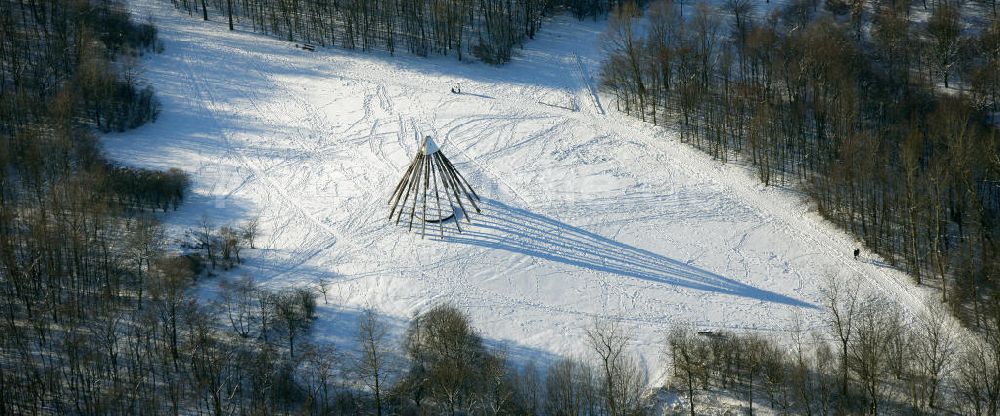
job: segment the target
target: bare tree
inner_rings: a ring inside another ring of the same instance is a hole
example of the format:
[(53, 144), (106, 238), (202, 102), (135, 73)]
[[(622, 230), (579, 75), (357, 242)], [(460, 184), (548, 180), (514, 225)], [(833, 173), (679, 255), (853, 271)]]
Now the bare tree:
[(138, 292), (137, 307), (141, 308), (144, 300), (143, 295), (143, 290), (147, 285), (144, 280), (145, 272), (149, 270), (151, 265), (151, 261), (161, 255), (163, 249), (165, 237), (162, 227), (156, 220), (146, 216), (142, 216), (135, 221), (134, 231), (130, 235), (131, 237), (128, 243), (129, 250), (136, 263), (136, 275), (138, 278)]
[(274, 295), (273, 300), (276, 321), (279, 325), (286, 338), (289, 350), (289, 356), (294, 358), (295, 348), (295, 340), (308, 328), (315, 316), (315, 294), (309, 290), (301, 289), (285, 290)]
[(573, 416), (584, 416), (592, 414), (596, 411), (597, 388), (593, 374), (593, 369), (585, 363), (572, 359), (564, 358), (551, 365), (546, 375), (545, 384), (545, 403), (544, 408), (546, 414)]
[(644, 61), (645, 57), (641, 38), (635, 33), (634, 22), (640, 15), (641, 11), (634, 2), (627, 2), (622, 6), (616, 8), (609, 19), (609, 26), (605, 36), (606, 47), (610, 53), (619, 55), (628, 68), (629, 82), (635, 89), (635, 95), (638, 100), (637, 107), (640, 117), (645, 121), (647, 91), (643, 75)]
[(259, 303), (257, 298), (260, 294), (255, 280), (249, 276), (242, 276), (234, 280), (224, 280), (220, 283), (222, 307), (233, 331), (241, 338), (250, 338), (255, 328), (255, 321), (258, 316), (257, 310)]
[(992, 348), (981, 339), (974, 339), (967, 340), (958, 361), (958, 373), (956, 379), (957, 397), (964, 412), (976, 415), (995, 415), (1000, 408), (1000, 380), (995, 369), (1000, 368), (1000, 361)]
[(245, 222), (240, 226), (241, 236), (242, 238), (247, 244), (251, 249), (255, 249), (255, 241), (257, 237), (259, 230), (259, 217), (254, 216)]
[(826, 272), (821, 293), (824, 299), (824, 305), (828, 310), (827, 316), (829, 329), (836, 339), (839, 347), (839, 358), (841, 369), (841, 382), (840, 391), (842, 399), (847, 397), (849, 377), (848, 364), (849, 348), (854, 336), (857, 317), (861, 306), (858, 291), (858, 278), (851, 278), (845, 281), (832, 272)]
[(304, 343), (300, 349), (304, 368), (300, 372), (304, 387), (308, 392), (304, 406), (317, 414), (329, 414), (333, 412), (335, 381), (334, 383), (335, 372), (339, 364), (340, 357), (332, 346), (324, 345), (318, 346)]
[(941, 385), (945, 376), (952, 372), (953, 363), (958, 352), (957, 328), (954, 327), (946, 309), (940, 303), (932, 303), (920, 315), (913, 345), (915, 356), (911, 360), (917, 367), (920, 378), (924, 401), (928, 409), (936, 409), (939, 402), (938, 398)]
[(194, 232), (194, 237), (198, 244), (198, 248), (204, 249), (212, 268), (215, 269), (216, 265), (218, 249), (220, 245), (218, 237), (214, 225), (207, 215), (203, 215), (198, 223), (198, 227)]
[(166, 332), (166, 336), (174, 366), (178, 367), (180, 356), (180, 349), (179, 344), (182, 313), (189, 302), (187, 292), (193, 277), (189, 261), (183, 257), (159, 258), (156, 263), (157, 272), (151, 276), (150, 293)]
[(960, 17), (960, 10), (955, 6), (947, 2), (943, 2), (935, 8), (927, 22), (927, 33), (930, 40), (931, 52), (934, 59), (934, 65), (942, 77), (946, 88), (949, 87), (949, 76), (958, 56), (960, 29), (959, 25)]
[(868, 398), (869, 414), (878, 414), (886, 385), (885, 380), (889, 378), (890, 348), (895, 338), (900, 336), (902, 325), (899, 310), (885, 299), (875, 297), (867, 299), (863, 302), (853, 323), (854, 335), (850, 340), (848, 351), (848, 365), (856, 375)]
[(242, 240), (237, 230), (229, 226), (224, 226), (219, 229), (217, 240), (219, 244), (219, 254), (224, 264), (224, 268), (226, 271), (242, 261), (239, 255), (242, 248)]
[(518, 371), (515, 370), (512, 383), (516, 395), (515, 402), (520, 404), (521, 409), (527, 414), (532, 415), (538, 415), (543, 413), (544, 409), (544, 380), (534, 361), (529, 361)]
[(476, 360), (485, 354), (481, 340), (470, 325), (467, 317), (454, 307), (447, 305), (437, 305), (412, 321), (405, 338), (405, 349), (411, 361), (411, 368), (403, 383), (411, 393), (417, 406), (421, 407), (425, 394), (441, 405), (440, 413), (456, 414), (469, 405), (469, 401), (476, 393), (476, 387), (481, 386), (480, 369), (481, 362)]
[(508, 364), (506, 350), (494, 350), (484, 357), (482, 366), (483, 386), (482, 390), (478, 395), (479, 406), (486, 414), (497, 415), (504, 415), (514, 408), (515, 390), (511, 384), (511, 370)]
[(586, 332), (586, 340), (591, 349), (597, 356), (599, 369), (602, 373), (602, 391), (609, 414), (616, 416), (623, 416), (632, 414), (643, 406), (643, 392), (646, 382), (646, 375), (636, 362), (627, 349), (632, 337), (621, 326), (621, 322), (606, 320), (598, 320)]
[(330, 279), (323, 275), (315, 277), (314, 282), (316, 289), (323, 295), (324, 304), (328, 304), (328, 294), (331, 284)]
[(689, 403), (690, 415), (696, 416), (696, 394), (700, 389), (700, 382), (705, 376), (705, 367), (706, 363), (704, 359), (707, 354), (704, 346), (700, 344), (690, 329), (681, 327), (672, 329), (668, 337), (668, 345), (670, 356), (672, 360), (672, 370), (674, 381), (680, 384)]
[(387, 362), (390, 352), (386, 341), (387, 331), (386, 326), (373, 309), (366, 309), (362, 314), (359, 325), (358, 339), (361, 349), (361, 356), (358, 362), (358, 372), (375, 399), (375, 411), (378, 416), (383, 415), (383, 392), (385, 388), (387, 368)]

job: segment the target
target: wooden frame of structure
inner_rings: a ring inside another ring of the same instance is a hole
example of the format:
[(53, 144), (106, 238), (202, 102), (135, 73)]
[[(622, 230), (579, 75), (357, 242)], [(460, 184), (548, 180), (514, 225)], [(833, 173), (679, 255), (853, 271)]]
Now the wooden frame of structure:
[[(391, 207), (389, 218), (398, 224), (402, 221), (408, 221), (408, 231), (412, 231), (415, 220), (419, 221), (421, 237), (425, 236), (428, 223), (437, 224), (442, 238), (444, 235), (444, 223), (453, 219), (457, 230), (461, 233), (461, 229), (457, 215), (461, 213), (467, 222), (471, 222), (467, 213), (466, 207), (462, 200), (463, 196), (478, 214), (482, 212), (477, 203), (480, 199), (462, 175), (440, 150), (431, 137), (426, 136), (420, 150), (416, 155), (393, 192), (388, 203)], [(442, 199), (446, 201), (447, 205), (442, 204)]]

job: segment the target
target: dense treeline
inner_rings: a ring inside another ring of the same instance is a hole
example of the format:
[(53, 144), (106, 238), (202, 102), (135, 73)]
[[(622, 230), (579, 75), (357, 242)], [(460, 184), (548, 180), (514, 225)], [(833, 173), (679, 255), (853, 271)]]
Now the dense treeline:
[[(107, 131), (131, 128), (155, 118), (159, 106), (150, 87), (139, 88), (131, 77), (134, 66), (134, 56), (143, 50), (154, 47), (156, 31), (152, 24), (135, 25), (129, 21), (128, 14), (117, 8), (93, 6), (86, 2), (67, 3), (51, 0), (5, 1), (0, 3), (0, 91), (3, 95), (0, 105), (0, 127), (5, 135), (14, 136), (18, 133), (42, 135), (49, 132), (30, 131), (28, 127), (47, 117), (52, 127), (68, 130), (78, 118), (83, 118), (101, 130)], [(17, 146), (19, 141), (11, 141), (10, 145)]]
[[(155, 261), (154, 256), (163, 239), (156, 224), (146, 212), (178, 205), (188, 183), (184, 173), (120, 168), (109, 164), (102, 156), (92, 130), (124, 130), (155, 119), (158, 108), (151, 88), (139, 86), (131, 76), (137, 56), (155, 47), (156, 31), (152, 25), (132, 23), (121, 4), (35, 0), (17, 1), (0, 1), (0, 310), (0, 414), (125, 412), (121, 398), (139, 384), (123, 384), (129, 377), (142, 376), (146, 360), (133, 359), (138, 350), (119, 342), (142, 333), (134, 331), (142, 322), (137, 314)], [(154, 390), (145, 389), (129, 394), (153, 394)]]
[(601, 16), (625, 0), (224, 0), (171, 0), (176, 6), (209, 21), (209, 10), (227, 20), (231, 31), (236, 23), (248, 25), (252, 30), (281, 37), (288, 40), (340, 46), (348, 49), (385, 50), (392, 54), (401, 49), (420, 56), (435, 54), (446, 55), (454, 54), (460, 60), (470, 54), (489, 63), (501, 64), (510, 60), (514, 47), (535, 36), (544, 15), (561, 8), (568, 8), (579, 18)]
[(1000, 111), (1000, 22), (994, 10), (980, 3), (952, 2), (794, 0), (772, 13), (762, 13), (751, 0), (728, 0), (716, 8), (704, 3), (689, 5), (663, 0), (648, 7), (649, 26), (641, 34), (635, 26), (642, 9), (631, 4), (618, 9), (611, 19), (607, 38), (610, 55), (603, 68), (603, 85), (617, 96), (619, 109), (654, 124), (676, 123), (684, 140), (724, 161), (737, 157), (751, 163), (763, 184), (788, 183), (802, 185), (821, 214), (854, 234), (864, 245), (913, 275), (915, 282), (939, 287), (941, 295), (966, 322), (979, 328), (1000, 315), (1000, 138), (996, 126), (989, 125), (990, 113)]

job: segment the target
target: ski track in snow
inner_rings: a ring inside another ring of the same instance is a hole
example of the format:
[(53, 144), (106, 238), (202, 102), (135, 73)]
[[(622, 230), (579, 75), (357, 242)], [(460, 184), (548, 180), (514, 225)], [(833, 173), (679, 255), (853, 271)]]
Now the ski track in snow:
[[(181, 167), (194, 175), (193, 195), (180, 210), (164, 219), (177, 236), (204, 214), (219, 224), (240, 222), (253, 215), (261, 216), (261, 245), (235, 273), (253, 275), (270, 287), (309, 285), (317, 278), (331, 279), (333, 296), (316, 327), (316, 338), (349, 344), (354, 330), (350, 312), (367, 306), (402, 322), (435, 302), (450, 302), (468, 312), (485, 337), (519, 352), (513, 356), (545, 362), (558, 355), (586, 356), (581, 334), (594, 319), (621, 319), (633, 333), (635, 349), (652, 370), (654, 383), (661, 375), (663, 334), (673, 325), (684, 324), (703, 329), (788, 333), (794, 320), (810, 331), (823, 330), (819, 283), (825, 270), (864, 276), (865, 288), (897, 300), (911, 315), (922, 311), (925, 294), (898, 271), (850, 258), (855, 241), (810, 211), (797, 192), (760, 186), (746, 166), (720, 163), (680, 142), (670, 130), (645, 124), (613, 111), (614, 102), (599, 94), (594, 79), (601, 53), (597, 43), (603, 22), (577, 22), (566, 17), (551, 18), (510, 64), (500, 68), (443, 57), (422, 58), (321, 48), (310, 54), (282, 41), (188, 18), (163, 2), (145, 0), (132, 4), (138, 16), (153, 15), (166, 51), (146, 60), (144, 77), (156, 87), (164, 109), (159, 121), (130, 132), (106, 136), (107, 153), (123, 162), (155, 168)], [(483, 198), (484, 213), (461, 225), (464, 233), (456, 234), (451, 223), (442, 239), (436, 226), (429, 226), (426, 239), (388, 221), (387, 198), (425, 134), (431, 134)], [(454, 82), (462, 83), (463, 94), (450, 94)]]

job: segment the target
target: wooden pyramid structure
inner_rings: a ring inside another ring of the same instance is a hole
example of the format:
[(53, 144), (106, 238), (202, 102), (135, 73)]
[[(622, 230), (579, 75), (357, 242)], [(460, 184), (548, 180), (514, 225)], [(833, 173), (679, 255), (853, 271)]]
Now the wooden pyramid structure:
[(475, 209), (477, 213), (482, 213), (477, 203), (480, 199), (465, 179), (442, 152), (430, 136), (426, 136), (422, 145), (389, 199), (390, 210), (389, 219), (398, 224), (402, 221), (408, 221), (408, 231), (412, 230), (415, 221), (419, 222), (421, 237), (425, 235), (428, 223), (437, 224), (442, 237), (444, 236), (444, 223), (453, 219), (458, 232), (461, 232), (458, 215), (462, 214), (467, 222), (471, 223), (462, 197)]

